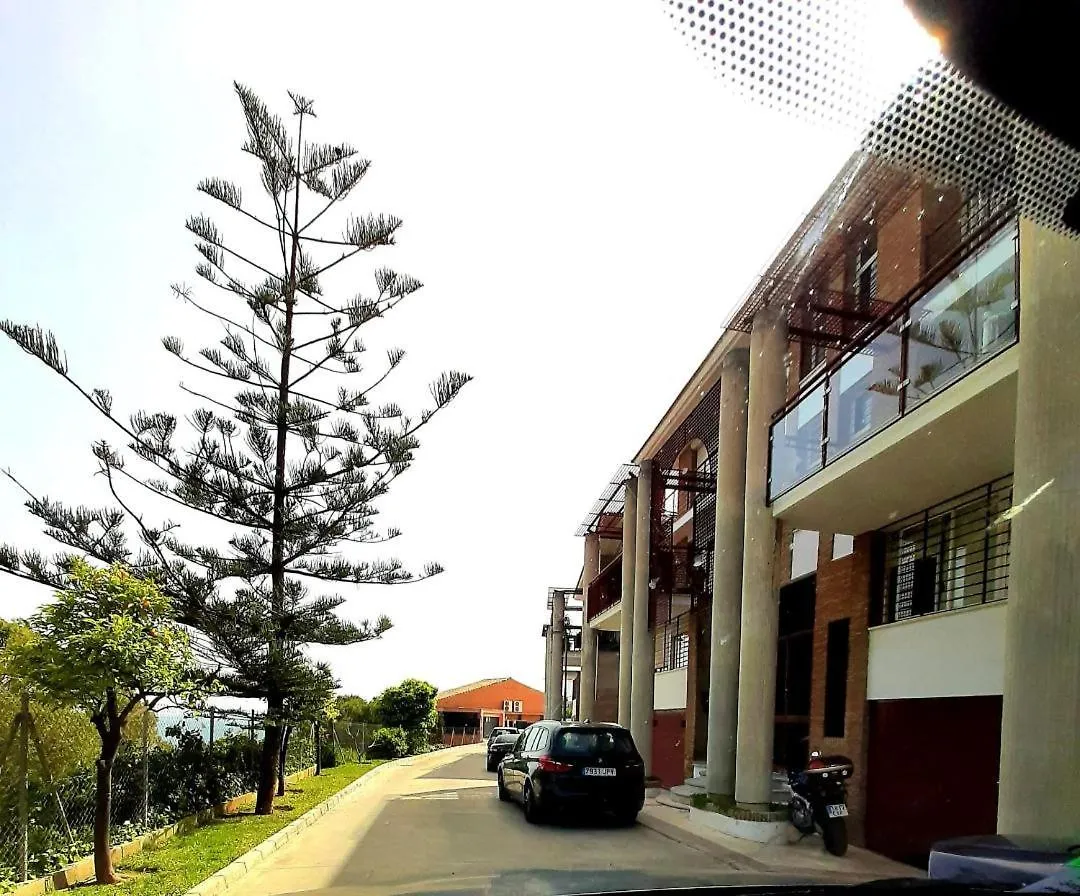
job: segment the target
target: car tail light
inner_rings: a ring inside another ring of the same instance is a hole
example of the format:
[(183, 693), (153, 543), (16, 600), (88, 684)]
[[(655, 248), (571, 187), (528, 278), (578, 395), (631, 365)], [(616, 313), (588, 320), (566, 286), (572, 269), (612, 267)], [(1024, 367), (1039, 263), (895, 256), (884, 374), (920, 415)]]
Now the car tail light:
[(563, 773), (571, 771), (572, 767), (570, 764), (554, 760), (546, 756), (541, 756), (538, 761), (539, 769), (542, 771), (556, 773)]

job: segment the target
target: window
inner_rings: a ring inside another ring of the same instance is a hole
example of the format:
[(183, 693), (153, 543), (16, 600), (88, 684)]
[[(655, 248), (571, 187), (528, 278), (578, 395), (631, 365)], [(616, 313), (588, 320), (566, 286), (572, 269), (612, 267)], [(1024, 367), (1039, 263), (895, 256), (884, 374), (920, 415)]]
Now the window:
[(832, 559), (839, 559), (848, 556), (853, 553), (853, 548), (854, 536), (843, 534), (834, 534), (832, 546)]
[(524, 744), (522, 748), (522, 752), (529, 753), (534, 752), (540, 733), (542, 729), (539, 727), (535, 727), (527, 730)]
[(803, 341), (800, 345), (799, 356), (799, 376), (800, 380), (804, 379), (817, 368), (819, 364), (826, 359), (825, 346), (816, 342)]
[(846, 618), (829, 622), (827, 632), (825, 685), (824, 712), (824, 737), (843, 737), (845, 728), (847, 675), (848, 668), (850, 620)]
[(868, 310), (872, 301), (876, 300), (878, 291), (877, 276), (877, 253), (876, 232), (871, 230), (866, 236), (856, 251), (854, 259), (854, 272), (852, 280), (852, 290), (855, 300), (856, 308), (860, 310)]
[(794, 579), (815, 572), (817, 568), (819, 533), (815, 531), (795, 529), (791, 533), (790, 554), (790, 565), (789, 578)]
[(571, 757), (586, 757), (613, 754), (617, 756), (634, 756), (635, 749), (630, 735), (623, 730), (606, 731), (588, 730), (564, 730), (558, 735), (553, 753), (558, 756)]
[(1007, 598), (1011, 524), (1002, 516), (1012, 503), (1012, 477), (1005, 477), (899, 522), (885, 531), (884, 588), (881, 621), (892, 622), (911, 617), (960, 608)]
[(542, 752), (547, 749), (550, 741), (550, 730), (546, 728), (542, 728), (539, 732), (537, 743), (533, 747), (533, 752)]

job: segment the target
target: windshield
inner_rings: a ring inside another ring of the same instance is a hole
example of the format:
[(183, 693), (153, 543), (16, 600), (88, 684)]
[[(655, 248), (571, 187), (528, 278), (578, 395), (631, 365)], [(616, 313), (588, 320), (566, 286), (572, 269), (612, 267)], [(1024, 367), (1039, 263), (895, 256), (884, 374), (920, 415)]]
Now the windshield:
[(213, 4), (57, 0), (0, 4), (0, 83), (8, 123), (0, 151), (0, 893), (67, 883), (106, 893), (184, 893), (227, 878), (236, 895), (463, 890), (550, 894), (697, 883), (963, 876), (988, 864), (1016, 885), (1062, 865), (1080, 839), (1080, 598), (1080, 123), (1072, 96), (1080, 4), (925, 0), (644, 0), (634, 3), (291, 3), (245, 0)]

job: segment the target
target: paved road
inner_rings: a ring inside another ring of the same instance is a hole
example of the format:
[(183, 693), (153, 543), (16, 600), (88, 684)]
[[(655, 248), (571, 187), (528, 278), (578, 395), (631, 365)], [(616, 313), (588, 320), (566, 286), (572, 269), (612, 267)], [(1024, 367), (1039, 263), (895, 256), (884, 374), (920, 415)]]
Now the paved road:
[(655, 886), (761, 881), (761, 876), (740, 872), (737, 855), (726, 860), (677, 842), (644, 827), (620, 828), (599, 824), (527, 826), (517, 805), (498, 802), (494, 776), (484, 771), (482, 747), (470, 747), (418, 757), (384, 771), (228, 891), (231, 896), (259, 896), (317, 890), (337, 895), (464, 892), (537, 896)]

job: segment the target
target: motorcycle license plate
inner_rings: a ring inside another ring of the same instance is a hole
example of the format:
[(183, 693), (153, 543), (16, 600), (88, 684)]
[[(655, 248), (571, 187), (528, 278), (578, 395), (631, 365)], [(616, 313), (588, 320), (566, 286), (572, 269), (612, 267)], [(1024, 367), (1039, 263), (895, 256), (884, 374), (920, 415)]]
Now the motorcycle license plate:
[(587, 776), (608, 777), (616, 776), (617, 771), (615, 768), (603, 767), (587, 767), (582, 770), (583, 775)]
[(826, 806), (826, 813), (829, 818), (833, 818), (848, 817), (848, 810), (846, 804), (835, 804)]

